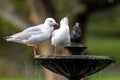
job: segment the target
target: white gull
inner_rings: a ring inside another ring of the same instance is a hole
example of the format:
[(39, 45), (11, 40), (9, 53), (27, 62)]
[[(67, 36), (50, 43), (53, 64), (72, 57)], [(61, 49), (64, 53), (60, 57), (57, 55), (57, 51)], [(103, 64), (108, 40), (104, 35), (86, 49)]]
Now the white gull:
[(60, 24), (60, 28), (53, 31), (52, 33), (51, 44), (55, 46), (55, 50), (54, 53), (56, 53), (56, 47), (59, 46), (65, 46), (69, 44), (70, 44), (70, 34), (68, 22), (68, 17), (65, 17), (61, 19)]
[(31, 27), (26, 29), (21, 32), (15, 34), (7, 37), (5, 38), (8, 42), (9, 41), (20, 43), (26, 44), (28, 46), (32, 46), (34, 49), (34, 57), (36, 54), (37, 48), (39, 44), (43, 42), (49, 38), (50, 38), (51, 35), (54, 29), (54, 25), (58, 25), (53, 18), (47, 18), (44, 23), (36, 26)]

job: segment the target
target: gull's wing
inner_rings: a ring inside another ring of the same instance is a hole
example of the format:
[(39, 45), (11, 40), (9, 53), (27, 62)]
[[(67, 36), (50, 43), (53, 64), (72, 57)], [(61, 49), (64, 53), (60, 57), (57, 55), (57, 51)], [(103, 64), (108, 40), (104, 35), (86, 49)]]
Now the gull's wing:
[(38, 35), (42, 34), (42, 29), (37, 27), (31, 27), (27, 29), (22, 32), (19, 38), (20, 39), (27, 39), (33, 35)]
[[(11, 40), (11, 41), (13, 40), (14, 42), (15, 40), (25, 40), (32, 36), (32, 35), (38, 35), (38, 34), (42, 34), (42, 30), (41, 30), (42, 28), (38, 28), (41, 27), (41, 26), (30, 27), (30, 28), (25, 29), (24, 31), (18, 33), (8, 37), (6, 40)], [(42, 26), (42, 27), (44, 27)]]
[(31, 32), (36, 31), (40, 31), (38, 30), (44, 28), (44, 25), (42, 23), (41, 25), (30, 27), (26, 29), (23, 31), (21, 32), (30, 32), (33, 31)]

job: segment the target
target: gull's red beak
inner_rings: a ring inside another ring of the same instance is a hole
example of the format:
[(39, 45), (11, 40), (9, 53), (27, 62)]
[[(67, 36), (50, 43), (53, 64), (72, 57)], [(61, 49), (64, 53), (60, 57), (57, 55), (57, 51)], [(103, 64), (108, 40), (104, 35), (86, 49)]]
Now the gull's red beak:
[(57, 23), (53, 23), (55, 24), (53, 25), (58, 27), (60, 25)]

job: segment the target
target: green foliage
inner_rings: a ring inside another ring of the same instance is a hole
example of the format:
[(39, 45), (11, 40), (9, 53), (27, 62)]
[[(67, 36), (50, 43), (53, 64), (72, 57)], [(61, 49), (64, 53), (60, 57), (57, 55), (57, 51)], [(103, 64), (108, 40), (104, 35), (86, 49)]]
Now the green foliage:
[(19, 31), (21, 31), (13, 26), (13, 25), (1, 18), (0, 19), (0, 25), (1, 25), (0, 29), (1, 27), (0, 32), (0, 37), (1, 39), (0, 40), (3, 40), (3, 37), (8, 36), (17, 32)]
[(99, 72), (96, 74), (94, 74), (88, 77), (91, 78), (88, 80), (119, 80), (120, 79), (119, 75), (120, 73), (118, 72), (101, 72), (103, 71)]
[(27, 5), (26, 0), (18, 0), (20, 1), (16, 0), (5, 0), (7, 1), (13, 5), (14, 5), (16, 9), (18, 12), (19, 13), (20, 13), (25, 16), (28, 16), (29, 11), (27, 6), (26, 3)]
[(9, 36), (15, 33), (20, 31), (20, 30), (15, 28), (13, 25), (6, 21), (1, 18), (0, 19), (0, 46), (1, 44), (0, 49), (0, 53), (3, 53), (3, 55), (5, 50), (6, 52), (6, 46), (10, 45), (9, 44), (9, 43), (6, 42), (4, 38), (4, 37)]
[(10, 23), (1, 18), (0, 19), (0, 25), (1, 25), (0, 29), (1, 27), (0, 32), (2, 32), (2, 34), (6, 36), (6, 35), (10, 35), (16, 32), (20, 31), (20, 30), (16, 28)]
[[(98, 73), (91, 75), (87, 78), (89, 78), (89, 80), (119, 80), (119, 75), (120, 73), (118, 72), (98, 72)], [(3, 76), (5, 77), (0, 77), (0, 80), (27, 80), (27, 78), (26, 77), (21, 75), (22, 76), (18, 75), (20, 76), (8, 77)], [(39, 76), (39, 80), (45, 80), (45, 78), (41, 76), (40, 78)], [(38, 78), (37, 77), (33, 77), (32, 80), (38, 80)]]
[(87, 49), (90, 54), (97, 55), (102, 55), (115, 57), (117, 59), (117, 63), (120, 63), (119, 54), (120, 56), (120, 48), (119, 50), (120, 46), (120, 39), (118, 38), (110, 38), (112, 39), (108, 38), (104, 38), (100, 37), (89, 36), (88, 38), (87, 36), (86, 46), (87, 44), (88, 49)]
[(54, 4), (56, 8), (57, 15), (60, 15), (58, 17), (60, 18), (65, 16), (71, 13), (71, 10), (69, 9), (72, 9), (72, 5), (74, 1), (75, 0), (71, 0), (71, 3), (70, 0), (53, 0)]
[(120, 58), (119, 60), (120, 52), (120, 36), (119, 38), (120, 32), (120, 15), (117, 14), (120, 14), (120, 6), (116, 6), (115, 8), (108, 10), (100, 12), (97, 12), (93, 14), (89, 17), (89, 20), (87, 29), (86, 33), (87, 31), (86, 38), (86, 44), (88, 48), (88, 52), (91, 54), (98, 55), (106, 55), (115, 57), (117, 59), (117, 63), (120, 63)]

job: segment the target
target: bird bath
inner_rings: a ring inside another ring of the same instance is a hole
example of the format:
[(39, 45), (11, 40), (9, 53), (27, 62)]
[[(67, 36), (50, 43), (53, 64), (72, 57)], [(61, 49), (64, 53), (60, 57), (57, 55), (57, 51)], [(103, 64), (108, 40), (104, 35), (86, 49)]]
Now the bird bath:
[(72, 44), (64, 47), (69, 51), (70, 54), (73, 54), (71, 55), (66, 55), (68, 56), (62, 55), (39, 55), (35, 56), (35, 58), (34, 59), (43, 66), (48, 69), (56, 73), (64, 76), (70, 80), (79, 80), (84, 77), (87, 76), (88, 76), (97, 72), (103, 69), (109, 65), (110, 64), (115, 62), (115, 59), (112, 57), (106, 56), (102, 56), (86, 55), (78, 55), (85, 49), (87, 48), (81, 44), (74, 43)]
[(65, 47), (69, 52), (69, 54), (74, 55), (79, 55), (83, 52), (81, 51), (85, 51), (83, 50), (87, 48), (87, 47), (81, 44), (77, 43), (72, 43), (69, 45), (65, 46)]

